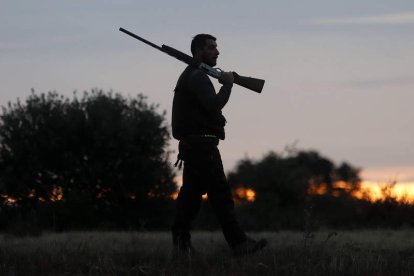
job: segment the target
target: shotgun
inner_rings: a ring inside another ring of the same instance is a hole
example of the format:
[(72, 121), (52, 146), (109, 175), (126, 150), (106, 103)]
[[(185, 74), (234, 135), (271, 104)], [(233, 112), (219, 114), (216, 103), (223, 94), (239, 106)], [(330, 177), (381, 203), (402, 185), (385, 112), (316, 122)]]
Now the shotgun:
[[(214, 68), (204, 63), (200, 63), (195, 61), (192, 57), (172, 47), (163, 44), (161, 47), (133, 33), (123, 28), (120, 28), (119, 31), (131, 36), (152, 47), (178, 59), (179, 60), (189, 65), (195, 66), (210, 76), (214, 78), (219, 79), (223, 71), (218, 68)], [(234, 83), (253, 91), (259, 93), (262, 91), (265, 81), (266, 80), (249, 77), (242, 76), (237, 74), (236, 72), (232, 72), (234, 76)]]

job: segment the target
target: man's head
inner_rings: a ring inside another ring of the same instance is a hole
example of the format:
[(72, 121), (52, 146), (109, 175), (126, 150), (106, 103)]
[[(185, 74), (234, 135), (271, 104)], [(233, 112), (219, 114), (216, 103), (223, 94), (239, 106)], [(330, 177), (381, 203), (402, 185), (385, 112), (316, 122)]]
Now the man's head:
[(191, 43), (191, 51), (195, 60), (206, 63), (207, 65), (214, 66), (216, 65), (219, 52), (217, 48), (216, 38), (214, 36), (207, 34), (197, 34), (193, 39)]

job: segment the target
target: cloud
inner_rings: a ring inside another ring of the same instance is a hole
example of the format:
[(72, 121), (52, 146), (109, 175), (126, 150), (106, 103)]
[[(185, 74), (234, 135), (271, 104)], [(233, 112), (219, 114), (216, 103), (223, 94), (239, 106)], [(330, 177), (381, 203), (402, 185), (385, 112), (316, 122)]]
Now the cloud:
[(353, 17), (345, 17), (327, 18), (315, 19), (312, 23), (316, 25), (387, 25), (410, 24), (414, 24), (414, 12), (401, 12), (403, 13), (398, 13), (378, 15), (369, 16)]

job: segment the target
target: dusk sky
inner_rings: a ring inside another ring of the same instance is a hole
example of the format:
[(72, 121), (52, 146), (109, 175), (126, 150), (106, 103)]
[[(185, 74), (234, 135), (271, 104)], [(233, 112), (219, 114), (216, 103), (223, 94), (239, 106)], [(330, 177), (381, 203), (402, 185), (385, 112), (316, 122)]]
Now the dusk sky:
[[(186, 65), (118, 31), (119, 27), (125, 28), (159, 45), (166, 44), (189, 54), (191, 38), (197, 33), (209, 33), (217, 37), (219, 52), (218, 67), (267, 80), (261, 95), (234, 85), (230, 101), (223, 111), (227, 118), (226, 139), (220, 146), (226, 171), (233, 169), (237, 161), (245, 157), (259, 159), (270, 150), (281, 153), (286, 146), (295, 144), (298, 149), (313, 149), (337, 163), (344, 161), (362, 169), (362, 175), (366, 181), (383, 182), (396, 179), (401, 182), (414, 182), (414, 24), (414, 1), (391, 0), (335, 1), (330, 0), (272, 1), (105, 1), (101, 0), (81, 1), (18, 1), (0, 1), (0, 105), (26, 99), (32, 87), (37, 93), (53, 91), (72, 97), (74, 91), (82, 92), (94, 88), (119, 92), (125, 96), (146, 95), (149, 102), (160, 104), (159, 111), (165, 110), (170, 121), (174, 85)], [(177, 143), (171, 140), (171, 149), (175, 150)]]

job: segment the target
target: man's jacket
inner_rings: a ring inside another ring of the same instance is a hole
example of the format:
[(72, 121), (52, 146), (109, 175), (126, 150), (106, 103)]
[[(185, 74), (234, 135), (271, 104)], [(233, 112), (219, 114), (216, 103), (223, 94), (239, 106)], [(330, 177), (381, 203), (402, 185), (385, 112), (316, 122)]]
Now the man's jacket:
[(221, 87), (220, 91), (216, 94), (214, 87), (207, 74), (195, 67), (188, 66), (183, 72), (179, 78), (175, 90), (172, 111), (172, 133), (174, 138), (180, 140), (187, 136), (196, 135), (213, 135), (223, 140), (225, 137), (224, 127), (226, 123), (226, 120), (222, 113), (222, 109), (228, 101), (231, 93), (231, 85), (225, 84)]

